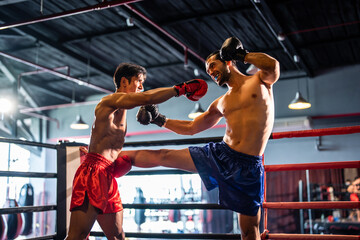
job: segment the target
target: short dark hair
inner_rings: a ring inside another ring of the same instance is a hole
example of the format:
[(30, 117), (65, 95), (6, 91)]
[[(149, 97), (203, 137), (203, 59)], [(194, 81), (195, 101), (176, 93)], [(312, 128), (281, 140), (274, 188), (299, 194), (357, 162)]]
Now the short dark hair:
[(140, 74), (143, 74), (145, 77), (147, 73), (145, 68), (139, 65), (131, 63), (121, 63), (117, 68), (114, 74), (113, 79), (115, 85), (117, 89), (120, 87), (121, 83), (121, 78), (124, 77), (129, 81), (129, 84), (131, 82), (131, 78)]
[[(224, 63), (226, 62), (221, 58), (220, 54), (220, 50), (217, 50), (213, 52), (209, 55), (208, 56), (205, 61), (205, 62), (210, 58), (215, 55), (215, 60), (219, 60)], [(236, 61), (234, 60), (232, 60), (233, 65), (236, 66), (237, 66), (236, 63)]]
[(225, 61), (221, 59), (220, 52), (221, 51), (217, 50), (208, 55), (208, 58), (207, 56), (206, 61), (210, 58), (215, 55), (215, 59), (218, 60), (219, 60), (225, 63)]

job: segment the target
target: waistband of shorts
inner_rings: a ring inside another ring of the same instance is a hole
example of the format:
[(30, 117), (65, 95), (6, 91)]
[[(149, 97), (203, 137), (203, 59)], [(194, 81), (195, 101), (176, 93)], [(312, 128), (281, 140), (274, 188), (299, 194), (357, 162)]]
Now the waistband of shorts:
[(223, 145), (227, 152), (227, 154), (235, 158), (239, 158), (247, 160), (254, 162), (257, 162), (262, 163), (263, 156), (258, 156), (246, 154), (241, 152), (239, 152), (231, 148), (223, 141), (220, 143)]
[(86, 154), (86, 158), (84, 162), (93, 163), (99, 164), (100, 165), (104, 167), (108, 167), (108, 166), (112, 165), (112, 162), (100, 154), (91, 152), (90, 152)]

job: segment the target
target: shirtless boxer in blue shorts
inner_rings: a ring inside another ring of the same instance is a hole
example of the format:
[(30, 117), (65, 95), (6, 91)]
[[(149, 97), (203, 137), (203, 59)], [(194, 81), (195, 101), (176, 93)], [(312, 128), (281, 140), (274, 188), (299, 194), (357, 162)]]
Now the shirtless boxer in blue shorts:
[[(238, 213), (242, 239), (247, 240), (260, 240), (259, 226), (263, 199), (263, 172), (262, 157), (273, 127), (274, 117), (274, 106), (272, 86), (279, 78), (279, 65), (278, 61), (264, 53), (247, 52), (238, 38), (232, 37), (226, 40), (222, 46), (221, 50), (210, 54), (206, 60), (206, 71), (219, 86), (226, 84), (229, 89), (224, 95), (213, 101), (207, 110), (192, 121), (177, 120), (169, 119), (159, 113), (156, 105), (149, 105), (141, 107), (137, 116), (139, 122), (143, 124), (153, 123), (171, 130), (179, 134), (192, 135), (210, 128), (218, 123), (223, 116), (226, 121), (226, 131), (221, 143), (210, 143), (203, 147), (191, 147), (180, 150), (149, 150), (125, 151), (121, 153), (129, 156), (134, 166), (143, 167), (163, 166), (182, 169), (187, 171), (198, 172), (208, 190), (219, 187), (219, 196), (220, 204)], [(241, 73), (236, 66), (236, 61), (251, 63), (261, 70), (251, 76), (247, 76)]]

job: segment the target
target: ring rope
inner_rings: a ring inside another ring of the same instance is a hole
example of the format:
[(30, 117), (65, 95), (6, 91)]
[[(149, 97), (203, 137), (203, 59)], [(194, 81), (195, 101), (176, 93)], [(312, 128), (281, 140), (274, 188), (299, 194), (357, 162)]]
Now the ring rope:
[[(238, 239), (236, 240), (241, 239), (241, 235), (239, 234), (225, 234), (203, 233), (194, 233), (196, 234), (188, 233), (146, 233), (130, 232), (126, 232), (125, 234), (126, 238), (152, 238), (157, 239), (155, 238), (164, 239)], [(98, 232), (92, 231), (89, 236), (104, 236), (104, 232)]]
[(122, 204), (124, 208), (133, 209), (223, 209), (227, 210), (229, 208), (226, 208), (218, 204), (214, 203), (207, 204), (203, 203), (192, 203), (174, 204), (176, 203), (168, 204), (138, 204), (134, 203), (136, 204)]
[[(352, 201), (342, 201), (338, 202), (326, 201), (318, 201), (314, 202), (264, 202), (263, 205), (264, 208), (275, 209), (349, 209), (360, 208), (360, 202)], [(224, 207), (215, 203), (211, 204), (197, 203), (199, 204), (190, 204), (184, 203), (186, 204), (123, 204), (123, 207), (127, 209), (228, 209)]]
[(292, 164), (267, 165), (264, 166), (266, 172), (277, 171), (301, 170), (322, 169), (326, 169), (347, 168), (360, 168), (360, 161), (343, 161), (339, 162), (333, 162), (313, 163)]
[(35, 146), (47, 148), (57, 149), (57, 145), (51, 144), (47, 144), (39, 142), (35, 142), (31, 141), (17, 139), (3, 138), (0, 137), (0, 142), (9, 143), (24, 145)]
[[(329, 128), (309, 130), (296, 131), (280, 132), (272, 133), (269, 139), (293, 138), (298, 137), (313, 137), (329, 135), (343, 135), (347, 134), (360, 133), (360, 126), (348, 126), (350, 127), (345, 127)], [(163, 140), (152, 141), (132, 142), (125, 142), (123, 147), (131, 147), (152, 146), (175, 145), (182, 145), (201, 144), (205, 144), (211, 142), (219, 142), (223, 140), (223, 137), (210, 137), (206, 138), (193, 138), (185, 139)]]
[(351, 126), (347, 127), (343, 127), (329, 128), (318, 129), (308, 130), (296, 131), (282, 132), (272, 133), (270, 137), (270, 139), (292, 138), (299, 137), (313, 137), (331, 135), (343, 135), (347, 134), (360, 133), (360, 126)]
[(57, 178), (57, 173), (48, 173), (32, 172), (28, 172), (10, 171), (0, 171), (0, 178), (1, 176), (10, 177), (23, 177), (40, 178)]
[(264, 208), (275, 209), (347, 209), (360, 208), (360, 202), (348, 201), (333, 202), (331, 201), (317, 201), (315, 202), (264, 202), (263, 205)]
[(360, 236), (352, 235), (339, 235), (321, 234), (266, 234), (266, 236), (265, 237), (261, 236), (261, 239), (270, 239), (274, 240), (279, 239), (283, 239), (302, 240), (359, 240)]
[(56, 210), (58, 206), (54, 205), (48, 205), (46, 206), (28, 206), (20, 207), (2, 208), (0, 210), (0, 214), (13, 214), (31, 212), (38, 212)]

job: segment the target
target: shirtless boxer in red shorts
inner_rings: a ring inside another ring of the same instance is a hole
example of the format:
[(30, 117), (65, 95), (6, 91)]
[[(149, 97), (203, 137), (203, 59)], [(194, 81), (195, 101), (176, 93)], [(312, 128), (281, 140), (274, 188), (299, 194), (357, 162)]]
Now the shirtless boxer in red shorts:
[(146, 71), (143, 67), (133, 64), (127, 63), (123, 63), (118, 66), (114, 75), (114, 82), (116, 86), (116, 93), (103, 97), (95, 109), (95, 122), (93, 123), (88, 153), (82, 157), (83, 161), (76, 172), (73, 183), (73, 189), (70, 209), (71, 213), (69, 231), (66, 239), (86, 239), (96, 219), (108, 239), (125, 239), (125, 235), (122, 227), (123, 217), (123, 209), (117, 183), (114, 177), (119, 177), (127, 173), (131, 168), (131, 160), (125, 156), (119, 157), (121, 151), (123, 146), (126, 133), (126, 116), (127, 110), (141, 105), (161, 103), (175, 96), (185, 95), (191, 100), (196, 101), (206, 94), (207, 89), (207, 85), (203, 80), (197, 79), (171, 87), (155, 89), (143, 92), (143, 84), (146, 78)]

